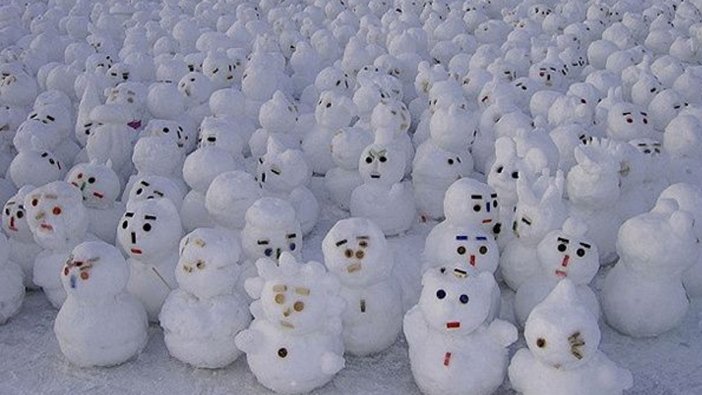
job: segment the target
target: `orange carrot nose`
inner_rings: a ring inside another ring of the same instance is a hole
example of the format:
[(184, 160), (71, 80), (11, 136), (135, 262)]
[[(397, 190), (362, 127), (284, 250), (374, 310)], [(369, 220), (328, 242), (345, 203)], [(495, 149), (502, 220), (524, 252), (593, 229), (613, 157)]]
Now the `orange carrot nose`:
[(569, 255), (565, 255), (562, 261), (561, 266), (563, 267), (567, 267), (570, 259)]

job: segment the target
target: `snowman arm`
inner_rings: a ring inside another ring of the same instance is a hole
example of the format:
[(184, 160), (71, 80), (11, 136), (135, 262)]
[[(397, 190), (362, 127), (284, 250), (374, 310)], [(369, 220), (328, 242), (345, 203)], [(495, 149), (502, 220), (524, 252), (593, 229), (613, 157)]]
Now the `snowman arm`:
[(245, 329), (235, 336), (235, 346), (245, 353), (255, 353), (259, 350), (264, 339), (263, 333), (255, 329)]
[(417, 306), (415, 306), (405, 314), (403, 321), (403, 330), (408, 343), (415, 343), (426, 336), (428, 331), (427, 324), (423, 317), (421, 312)]
[(488, 326), (488, 332), (495, 341), (501, 346), (506, 347), (512, 344), (516, 341), (518, 337), (518, 333), (516, 327), (512, 324), (506, 321), (498, 319), (496, 319)]
[(508, 368), (508, 376), (513, 389), (518, 392), (523, 392), (525, 388), (524, 378), (531, 377), (531, 368), (535, 363), (531, 354), (528, 348), (522, 348), (514, 355)]
[(244, 288), (247, 294), (253, 299), (259, 299), (265, 282), (263, 278), (259, 277), (252, 277), (245, 280), (244, 284)]
[(325, 352), (321, 357), (321, 368), (323, 373), (329, 375), (333, 375), (335, 374), (345, 367), (345, 360), (343, 357), (336, 354), (332, 352)]

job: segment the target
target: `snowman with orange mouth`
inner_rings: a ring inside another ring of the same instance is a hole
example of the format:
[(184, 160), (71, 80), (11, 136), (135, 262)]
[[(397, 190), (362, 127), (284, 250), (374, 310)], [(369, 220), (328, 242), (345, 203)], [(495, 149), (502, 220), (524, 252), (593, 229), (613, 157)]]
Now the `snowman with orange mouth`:
[(82, 198), (79, 191), (69, 184), (63, 181), (56, 181), (33, 190), (25, 196), (23, 206), (26, 211), (27, 222), (35, 240), (43, 249), (36, 257), (33, 272), (33, 280), (36, 285), (42, 288), (48, 299), (55, 308), (60, 308), (66, 298), (66, 294), (61, 283), (60, 273), (63, 265), (73, 248), (90, 237), (87, 233), (88, 225), (88, 218), (86, 210), (81, 202)]
[(429, 269), (424, 275), (422, 282), (423, 288), (418, 304), (405, 314), (403, 329), (409, 346), (410, 362), (414, 378), (421, 391), (426, 394), (491, 394), (503, 383), (506, 374), (508, 346), (517, 340), (517, 330), (512, 324), (498, 319), (488, 322), (492, 303), (492, 291), (497, 285), (491, 273), (459, 268), (442, 267)]
[(127, 289), (143, 303), (151, 322), (158, 322), (158, 316), (162, 306), (169, 293), (178, 286), (175, 277), (175, 270), (178, 260), (178, 246), (183, 232), (179, 215), (177, 210), (170, 200), (163, 198), (133, 202), (129, 204), (118, 225), (117, 236), (120, 245), (129, 258), (128, 261), (131, 272)]

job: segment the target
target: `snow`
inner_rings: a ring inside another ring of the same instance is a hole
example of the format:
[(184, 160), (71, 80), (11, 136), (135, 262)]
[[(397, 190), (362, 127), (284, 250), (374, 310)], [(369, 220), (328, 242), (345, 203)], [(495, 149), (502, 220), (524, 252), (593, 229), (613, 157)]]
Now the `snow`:
[[(227, 368), (217, 370), (195, 369), (169, 356), (164, 343), (162, 330), (153, 324), (150, 328), (147, 347), (136, 359), (118, 367), (81, 369), (70, 365), (61, 353), (53, 332), (53, 322), (57, 313), (40, 291), (29, 292), (20, 313), (0, 328), (0, 394), (38, 394), (91, 393), (128, 395), (150, 393), (187, 394), (262, 394), (271, 393), (257, 382), (243, 356)], [(601, 321), (602, 339), (600, 350), (621, 367), (629, 369), (634, 377), (634, 386), (629, 393), (645, 395), (702, 394), (702, 349), (700, 321), (702, 314), (702, 299), (692, 300), (691, 308), (680, 326), (656, 338), (648, 339), (635, 339), (619, 334)], [(346, 367), (327, 385), (312, 393), (321, 394), (419, 394), (410, 370), (406, 341), (401, 336), (391, 348), (380, 354), (364, 358), (347, 356)], [(388, 239), (396, 254), (396, 273), (405, 287), (414, 291), (411, 303), (415, 303), (419, 290), (419, 277), (412, 275), (420, 266), (419, 257), (426, 236), (433, 225), (417, 223), (406, 234)], [(304, 259), (322, 261), (321, 240), (337, 219), (349, 215), (333, 206), (326, 197), (319, 200), (322, 208), (319, 224), (305, 240)], [(312, 182), (312, 190), (322, 196), (323, 179), (315, 177)], [(599, 290), (608, 268), (602, 268), (594, 283), (594, 289)], [(516, 350), (525, 346), (521, 334), (520, 340), (510, 348), (510, 358)], [(513, 394), (506, 381), (496, 394)], [(508, 300), (514, 295), (503, 287), (504, 298)]]

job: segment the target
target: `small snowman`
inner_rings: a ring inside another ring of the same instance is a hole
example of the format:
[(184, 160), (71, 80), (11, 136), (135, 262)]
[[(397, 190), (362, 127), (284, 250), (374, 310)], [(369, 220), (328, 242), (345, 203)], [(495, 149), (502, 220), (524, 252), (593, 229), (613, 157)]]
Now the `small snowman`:
[(342, 209), (349, 210), (351, 198), (354, 189), (364, 183), (358, 170), (359, 163), (359, 159), (365, 147), (373, 142), (373, 138), (371, 132), (357, 126), (343, 128), (337, 131), (331, 142), (332, 159), (336, 165), (325, 174), (324, 181), (325, 186), (330, 195), (330, 198)]
[(66, 177), (66, 181), (80, 190), (84, 205), (87, 209), (89, 220), (88, 230), (102, 240), (111, 244), (115, 244), (117, 224), (124, 210), (124, 206), (115, 200), (119, 199), (120, 189), (120, 179), (111, 167), (111, 163), (101, 164), (94, 162), (77, 164), (70, 170)]
[(25, 197), (36, 187), (29, 185), (23, 187), (13, 196), (8, 200), (4, 207), (2, 215), (2, 227), (5, 234), (8, 238), (9, 248), (9, 260), (21, 267), (24, 275), (24, 285), (28, 288), (32, 289), (37, 287), (33, 282), (33, 268), (35, 261), (37, 255), (42, 251), (42, 247), (38, 245), (34, 239), (28, 223), (27, 212), (24, 205)]
[(443, 268), (433, 268), (425, 273), (422, 280), (422, 290), (418, 304), (406, 313), (403, 328), (409, 347), (410, 362), (415, 381), (424, 394), (491, 394), (501, 385), (505, 377), (508, 360), (508, 346), (517, 340), (517, 330), (513, 325), (501, 320), (487, 321), (491, 307), (492, 292), (497, 286), (492, 274), (470, 270)]
[(330, 272), (335, 275), (341, 284), (340, 296), (346, 301), (346, 308), (342, 316), (344, 341), (346, 351), (354, 355), (365, 356), (383, 351), (394, 343), (401, 329), (402, 317), (402, 291), (398, 282), (391, 275), (394, 264), (393, 254), (380, 228), (369, 219), (361, 218), (348, 218), (337, 222), (327, 234), (322, 242), (325, 264)]
[(286, 148), (276, 137), (270, 136), (268, 140), (266, 153), (258, 159), (257, 174), (257, 179), (262, 189), (264, 196), (271, 196), (288, 200), (295, 209), (297, 217), (300, 222), (303, 234), (308, 234), (316, 225), (319, 214), (319, 205), (317, 199), (307, 186), (309, 184), (312, 172), (303, 152), (297, 149)]
[(25, 294), (25, 288), (22, 269), (15, 263), (9, 261), (11, 248), (6, 237), (0, 233), (0, 325), (4, 324), (20, 310)]
[(340, 286), (334, 277), (327, 273), (323, 265), (317, 262), (299, 263), (291, 253), (282, 253), (278, 263), (269, 259), (260, 259), (256, 265), (260, 276), (247, 280), (246, 285), (249, 296), (255, 299), (250, 308), (254, 318), (249, 328), (239, 333), (235, 338), (236, 346), (246, 353), (248, 365), (260, 383), (278, 393), (290, 394), (308, 392), (329, 382), (345, 365), (341, 318), (345, 303), (338, 294)]
[(182, 236), (181, 222), (177, 210), (169, 200), (161, 198), (146, 200), (130, 203), (120, 221), (117, 232), (117, 239), (122, 249), (129, 258), (130, 274), (127, 289), (143, 303), (151, 322), (157, 322), (159, 313), (164, 302), (170, 291), (176, 287), (175, 268), (178, 261), (178, 244)]
[(407, 231), (416, 220), (416, 207), (410, 182), (402, 182), (406, 163), (405, 154), (401, 148), (391, 140), (387, 143), (387, 138), (376, 136), (375, 142), (365, 148), (359, 160), (359, 171), (364, 183), (354, 190), (351, 197), (350, 211), (352, 216), (371, 218), (383, 231), (388, 236), (396, 235)]
[(61, 350), (68, 361), (80, 367), (105, 366), (119, 365), (139, 354), (148, 341), (148, 323), (146, 313), (141, 303), (133, 296), (126, 291), (129, 274), (129, 267), (117, 248), (102, 241), (89, 241), (76, 246), (66, 261), (60, 275), (63, 286), (68, 296), (58, 314), (54, 323), (54, 331)]
[(528, 348), (522, 348), (512, 358), (509, 368), (509, 378), (513, 388), (519, 393), (526, 395), (561, 394), (585, 395), (590, 394), (617, 395), (633, 386), (633, 378), (629, 371), (619, 367), (598, 349), (601, 335), (596, 318), (579, 298), (575, 285), (568, 279), (563, 279), (554, 289), (545, 300), (535, 307), (527, 320), (524, 333)]
[(695, 229), (693, 216), (687, 212), (679, 209), (675, 199), (661, 199), (651, 211), (628, 219), (619, 229), (617, 240), (617, 251), (620, 258), (612, 270), (607, 274), (601, 296), (603, 309), (608, 324), (623, 333), (633, 337), (648, 337), (657, 336), (677, 326), (688, 310), (689, 303), (682, 281), (683, 273), (695, 264), (700, 254), (699, 240)]
[(515, 291), (539, 269), (539, 263), (537, 253), (537, 245), (550, 231), (560, 228), (569, 213), (563, 198), (564, 181), (562, 173), (558, 171), (555, 177), (550, 177), (547, 173), (541, 176), (533, 185), (528, 185), (527, 179), (518, 179), (517, 184), (519, 201), (516, 207), (512, 224), (512, 231), (515, 237), (507, 243), (500, 258), (500, 270), (506, 284)]
[(246, 306), (247, 302), (234, 288), (241, 270), (239, 263), (240, 247), (224, 234), (214, 229), (206, 228), (199, 228), (184, 237), (180, 244), (180, 256), (175, 275), (179, 288), (171, 292), (165, 302), (159, 316), (160, 324), (164, 329), (166, 345), (171, 355), (180, 360), (199, 368), (220, 368), (228, 365), (237, 359), (241, 353), (234, 344), (234, 336), (249, 325), (250, 319)]
[(26, 195), (23, 202), (29, 226), (35, 240), (43, 249), (37, 256), (34, 264), (33, 275), (33, 282), (42, 289), (51, 303), (56, 308), (60, 308), (66, 297), (59, 275), (61, 268), (74, 247), (90, 237), (87, 232), (89, 222), (87, 212), (82, 203), (82, 197), (79, 191), (69, 184), (62, 181), (56, 181), (33, 190)]
[(580, 299), (595, 317), (600, 317), (600, 308), (598, 299), (589, 285), (599, 269), (599, 257), (596, 246), (586, 235), (587, 227), (582, 221), (575, 217), (568, 217), (560, 229), (550, 231), (537, 246), (537, 255), (540, 265), (540, 270), (518, 287), (515, 299), (515, 312), (518, 324), (523, 327), (529, 314), (535, 306), (545, 299), (561, 280), (568, 278), (574, 285)]

